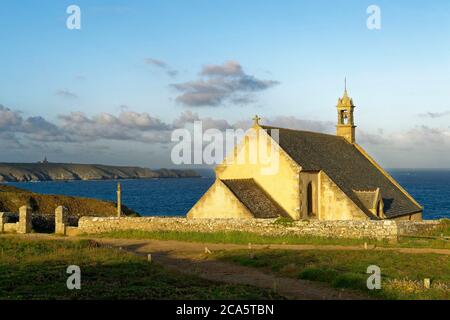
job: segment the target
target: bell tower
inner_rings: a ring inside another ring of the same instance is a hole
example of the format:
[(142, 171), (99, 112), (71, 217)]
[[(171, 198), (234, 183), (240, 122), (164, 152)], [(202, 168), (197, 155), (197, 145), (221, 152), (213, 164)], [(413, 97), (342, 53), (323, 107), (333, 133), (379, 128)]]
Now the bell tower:
[(355, 142), (355, 130), (356, 126), (354, 124), (354, 107), (353, 100), (348, 96), (346, 84), (346, 79), (345, 82), (345, 88), (343, 97), (338, 99), (337, 109), (338, 113), (338, 122), (336, 127), (337, 129), (336, 133), (337, 135), (345, 138), (348, 142), (353, 143)]

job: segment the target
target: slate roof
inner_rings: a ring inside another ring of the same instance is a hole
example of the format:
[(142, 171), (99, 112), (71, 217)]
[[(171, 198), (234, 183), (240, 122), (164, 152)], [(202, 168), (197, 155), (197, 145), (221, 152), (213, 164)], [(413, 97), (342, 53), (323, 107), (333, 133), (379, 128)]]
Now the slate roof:
[(271, 198), (263, 189), (261, 189), (253, 179), (233, 179), (231, 180), (221, 180), (231, 191), (249, 210), (253, 214), (255, 218), (274, 218), (282, 216), (287, 216), (286, 212), (274, 201)]
[(270, 134), (270, 130), (275, 129), (279, 129), (279, 145), (284, 151), (306, 171), (318, 171), (323, 170), (357, 206), (361, 208), (369, 217), (374, 218), (374, 216), (365, 206), (353, 190), (374, 190), (380, 187), (380, 192), (383, 199), (385, 217), (390, 218), (421, 212), (422, 208), (414, 203), (352, 144), (342, 137), (338, 136), (319, 133), (264, 126), (260, 126)]

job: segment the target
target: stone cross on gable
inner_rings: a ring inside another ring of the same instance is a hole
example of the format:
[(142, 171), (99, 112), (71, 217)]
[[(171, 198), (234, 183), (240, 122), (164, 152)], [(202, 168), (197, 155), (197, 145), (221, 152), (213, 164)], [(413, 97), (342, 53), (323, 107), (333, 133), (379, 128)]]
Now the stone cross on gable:
[(259, 125), (259, 121), (262, 119), (257, 115), (256, 115), (253, 117), (254, 125)]

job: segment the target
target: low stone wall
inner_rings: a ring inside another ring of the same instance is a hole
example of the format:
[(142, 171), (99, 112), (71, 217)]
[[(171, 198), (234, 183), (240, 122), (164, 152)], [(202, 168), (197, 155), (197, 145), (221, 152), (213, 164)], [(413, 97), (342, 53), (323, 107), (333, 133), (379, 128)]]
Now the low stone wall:
[[(399, 234), (399, 222), (390, 220), (376, 221), (320, 221), (316, 220), (302, 221), (297, 221), (284, 224), (274, 223), (275, 219), (189, 219), (178, 217), (86, 217), (82, 217), (79, 221), (78, 233), (98, 233), (123, 230), (160, 231), (201, 232), (232, 231), (240, 231), (256, 233), (262, 235), (272, 235), (276, 236), (291, 235), (298, 235), (324, 237), (346, 238), (391, 239), (396, 239)], [(401, 226), (402, 234), (410, 234), (419, 229), (419, 222), (414, 222), (415, 227), (406, 227), (405, 222), (401, 222)], [(420, 227), (421, 229), (433, 227), (439, 222), (425, 223)]]
[(18, 214), (6, 212), (0, 212), (0, 232), (4, 232), (13, 233), (17, 232), (18, 228), (18, 224), (19, 216)]
[(7, 223), (3, 225), (3, 231), (1, 232), (10, 233), (17, 233), (18, 229), (19, 222), (15, 223)]
[(439, 226), (440, 222), (440, 220), (426, 220), (422, 221), (397, 221), (398, 230), (398, 234), (401, 235), (413, 235), (421, 233), (425, 233), (431, 231)]

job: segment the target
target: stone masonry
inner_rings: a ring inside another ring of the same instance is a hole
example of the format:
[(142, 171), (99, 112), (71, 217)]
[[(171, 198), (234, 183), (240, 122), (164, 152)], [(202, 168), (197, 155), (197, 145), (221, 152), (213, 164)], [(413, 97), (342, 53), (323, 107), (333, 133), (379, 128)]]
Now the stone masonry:
[(5, 224), (7, 224), (12, 213), (6, 212), (0, 212), (0, 232), (5, 232)]
[(56, 234), (65, 235), (66, 233), (66, 228), (68, 225), (68, 211), (66, 207), (62, 206), (58, 206), (55, 211), (55, 232)]
[[(78, 233), (98, 233), (123, 230), (160, 231), (201, 232), (235, 231), (250, 232), (262, 235), (282, 236), (287, 235), (313, 236), (322, 237), (345, 238), (391, 239), (396, 239), (401, 232), (412, 232), (418, 228), (405, 228), (402, 221), (402, 229), (399, 228), (399, 223), (393, 220), (339, 221), (301, 220), (283, 224), (275, 223), (275, 219), (189, 219), (178, 217), (82, 217), (79, 221)], [(422, 229), (432, 229), (438, 225), (440, 221), (428, 221), (424, 222), (414, 222), (414, 224), (422, 224)]]
[(30, 233), (32, 229), (32, 208), (28, 206), (21, 206), (19, 210), (19, 220), (17, 229), (17, 233), (21, 233), (23, 234)]

